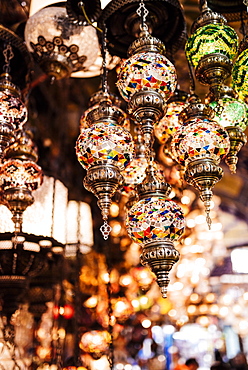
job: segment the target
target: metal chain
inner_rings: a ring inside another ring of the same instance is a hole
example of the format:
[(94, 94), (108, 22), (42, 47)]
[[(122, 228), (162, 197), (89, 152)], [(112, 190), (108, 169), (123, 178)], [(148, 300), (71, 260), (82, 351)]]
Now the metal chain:
[(247, 9), (247, 13), (248, 11), (248, 0), (243, 0), (243, 2)]
[(14, 56), (13, 50), (11, 45), (9, 42), (6, 47), (3, 51), (4, 58), (5, 60), (5, 64), (3, 65), (3, 69), (4, 73), (9, 73), (10, 71), (10, 62), (11, 60)]
[(136, 11), (137, 15), (141, 18), (141, 23), (140, 27), (141, 31), (148, 31), (148, 27), (146, 23), (145, 24), (147, 16), (149, 13), (143, 1), (144, 0), (141, 0), (138, 9)]

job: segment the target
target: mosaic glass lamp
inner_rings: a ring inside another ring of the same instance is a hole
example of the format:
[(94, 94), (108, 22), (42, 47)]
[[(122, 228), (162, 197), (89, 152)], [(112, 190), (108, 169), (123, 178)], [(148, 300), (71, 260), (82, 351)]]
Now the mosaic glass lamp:
[[(123, 99), (128, 102), (128, 112), (137, 123), (141, 125), (141, 129), (143, 133), (145, 142), (150, 146), (151, 137), (153, 134), (154, 123), (161, 118), (165, 110), (165, 103), (172, 95), (176, 88), (177, 78), (175, 67), (164, 55), (165, 51), (165, 46), (160, 40), (150, 35), (144, 18), (143, 20), (140, 35), (130, 46), (128, 50), (129, 58), (124, 61), (120, 68), (117, 81), (117, 86)], [(137, 10), (137, 14), (141, 14), (142, 3), (144, 12), (149, 12), (144, 8), (144, 4), (141, 1), (140, 6)]]
[(185, 169), (185, 180), (199, 190), (201, 199), (204, 203), (207, 217), (207, 222), (210, 228), (211, 222), (209, 215), (210, 211), (210, 201), (212, 197), (212, 188), (222, 177), (223, 171), (219, 164), (221, 160), (228, 154), (230, 147), (229, 137), (227, 131), (219, 124), (213, 120), (214, 114), (213, 109), (201, 103), (197, 97), (193, 96), (190, 99), (190, 104), (181, 112), (180, 119), (182, 119), (183, 124), (174, 135), (171, 145), (173, 155), (177, 160)]
[(227, 86), (223, 86), (218, 100), (213, 100), (208, 104), (215, 110), (215, 115), (214, 120), (224, 127), (228, 133), (230, 141), (230, 149), (227, 155), (225, 160), (229, 167), (231, 172), (234, 173), (236, 172), (236, 165), (238, 161), (237, 155), (240, 150), (247, 140), (246, 136), (244, 132), (247, 126), (248, 122), (248, 107), (246, 103), (238, 99), (236, 94), (233, 89)]
[(191, 31), (192, 32), (191, 36), (187, 39), (185, 50), (188, 61), (195, 69), (196, 78), (204, 85), (210, 85), (214, 90), (218, 91), (220, 85), (224, 80), (230, 76), (232, 67), (232, 62), (237, 53), (238, 47), (238, 37), (236, 31), (226, 24), (226, 19), (221, 15), (210, 10), (205, 2), (202, 9), (202, 13), (198, 19), (193, 23)]
[(101, 230), (106, 240), (111, 229), (106, 220), (107, 220), (111, 203), (111, 198), (121, 184), (123, 179), (121, 172), (128, 164), (132, 158), (133, 150), (133, 143), (131, 134), (125, 129), (121, 125), (125, 117), (120, 109), (112, 105), (109, 100), (105, 100), (95, 107), (87, 116), (88, 128), (83, 130), (77, 140), (76, 147), (76, 153), (80, 164), (87, 170), (87, 174), (84, 180), (84, 184), (85, 188), (97, 196), (98, 200), (98, 204), (101, 210), (104, 224)]
[(169, 282), (168, 273), (179, 258), (179, 253), (174, 247), (173, 242), (179, 239), (184, 230), (184, 218), (182, 210), (175, 202), (167, 198), (171, 190), (170, 186), (166, 183), (161, 181), (156, 176), (154, 167), (148, 165), (146, 172), (146, 177), (141, 184), (137, 186), (139, 201), (132, 206), (128, 213), (126, 221), (127, 232), (134, 242), (139, 243), (142, 247), (141, 263), (146, 266), (147, 264), (155, 275), (163, 297), (166, 298), (167, 294), (167, 289)]
[(12, 219), (15, 225), (15, 232), (18, 233), (21, 231), (22, 223), (22, 216), (27, 207), (31, 205), (34, 201), (32, 193), (35, 190), (42, 184), (43, 176), (42, 169), (35, 163), (38, 160), (37, 149), (33, 142), (29, 132), (21, 131), (17, 139), (7, 150), (5, 156), (6, 159), (0, 168), (2, 199), (3, 203), (9, 208), (13, 215)]
[(160, 121), (156, 124), (155, 128), (154, 133), (160, 144), (163, 145), (171, 141), (171, 139), (174, 134), (181, 125), (181, 122), (179, 122), (178, 117), (181, 112), (187, 104), (187, 100), (189, 96), (186, 92), (182, 91), (183, 90), (176, 89), (172, 97), (168, 100), (167, 105), (166, 113), (165, 114)]
[(68, 15), (65, 7), (51, 6), (42, 9), (32, 15), (27, 21), (25, 29), (25, 40), (29, 51), (33, 53), (35, 59), (46, 73), (53, 78), (59, 79), (70, 76), (74, 72), (88, 68), (94, 63), (98, 56), (99, 44), (96, 31), (91, 25), (80, 25), (72, 22)]

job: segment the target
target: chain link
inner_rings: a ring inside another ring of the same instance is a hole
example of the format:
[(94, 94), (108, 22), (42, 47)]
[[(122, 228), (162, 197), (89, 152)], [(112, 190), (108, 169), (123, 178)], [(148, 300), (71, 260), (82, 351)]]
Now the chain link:
[(147, 16), (149, 13), (149, 12), (145, 6), (143, 0), (141, 0), (138, 9), (136, 11), (137, 15), (141, 18), (141, 24), (140, 26), (141, 30), (146, 31), (148, 31), (148, 27), (146, 23), (145, 24)]
[(4, 73), (9, 73), (10, 71), (10, 62), (11, 60), (14, 56), (13, 50), (11, 45), (9, 42), (6, 47), (3, 51), (4, 58), (5, 60), (5, 64), (3, 65), (3, 69)]

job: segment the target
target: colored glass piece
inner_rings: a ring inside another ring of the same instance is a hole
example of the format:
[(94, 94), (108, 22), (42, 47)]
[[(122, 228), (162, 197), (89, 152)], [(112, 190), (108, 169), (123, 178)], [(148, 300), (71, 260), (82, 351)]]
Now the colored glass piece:
[(177, 79), (175, 67), (166, 57), (158, 53), (149, 52), (135, 54), (123, 62), (118, 75), (117, 86), (123, 99), (128, 102), (134, 94), (142, 89), (151, 89), (161, 94), (166, 101), (171, 97), (176, 87), (176, 83)]
[(126, 167), (132, 158), (133, 148), (133, 143), (131, 134), (125, 129), (117, 125), (105, 123), (97, 123), (82, 131), (78, 138), (76, 145), (76, 154), (81, 165), (86, 169), (90, 168), (94, 164), (100, 161), (108, 160), (119, 167), (122, 171)]
[(182, 234), (184, 230), (184, 218), (182, 210), (175, 202), (162, 197), (148, 197), (150, 198), (143, 199), (136, 203), (129, 211), (126, 221), (126, 225), (129, 236), (136, 242), (144, 244), (155, 241), (162, 241), (166, 239), (173, 241), (178, 239)]
[(238, 47), (238, 37), (236, 31), (231, 27), (227, 25), (221, 24), (215, 24), (211, 23), (201, 27), (196, 30), (188, 39), (186, 43), (185, 50), (186, 56), (194, 68), (196, 68), (201, 58), (208, 54), (219, 53), (227, 56), (231, 60), (233, 60), (237, 53)]

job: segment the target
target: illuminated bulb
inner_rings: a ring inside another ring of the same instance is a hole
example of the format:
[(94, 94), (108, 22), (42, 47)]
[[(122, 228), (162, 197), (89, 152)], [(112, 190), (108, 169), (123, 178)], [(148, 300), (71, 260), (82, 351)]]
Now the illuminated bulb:
[(141, 323), (141, 325), (145, 328), (149, 328), (151, 325), (151, 321), (148, 319), (144, 319)]
[(201, 306), (200, 304), (199, 310), (201, 314), (204, 314), (208, 312), (208, 306), (206, 304), (202, 304)]
[(98, 303), (98, 299), (97, 296), (93, 296), (91, 297), (84, 302), (84, 306), (88, 308), (92, 308), (96, 307), (97, 303)]
[(219, 313), (220, 317), (224, 318), (228, 315), (229, 311), (228, 307), (221, 307), (219, 311)]
[(216, 298), (214, 293), (211, 293), (207, 294), (206, 298), (205, 298), (208, 303), (210, 303), (214, 302), (215, 298)]
[(216, 304), (212, 304), (209, 309), (210, 313), (213, 315), (217, 315), (219, 311), (219, 306)]
[(192, 293), (190, 297), (190, 301), (194, 303), (196, 303), (200, 301), (200, 296), (196, 293)]
[(192, 315), (196, 313), (196, 306), (194, 305), (189, 305), (187, 309), (188, 314)]
[(112, 202), (111, 206), (110, 207), (110, 216), (113, 217), (117, 217), (119, 214), (119, 205), (116, 203)]

